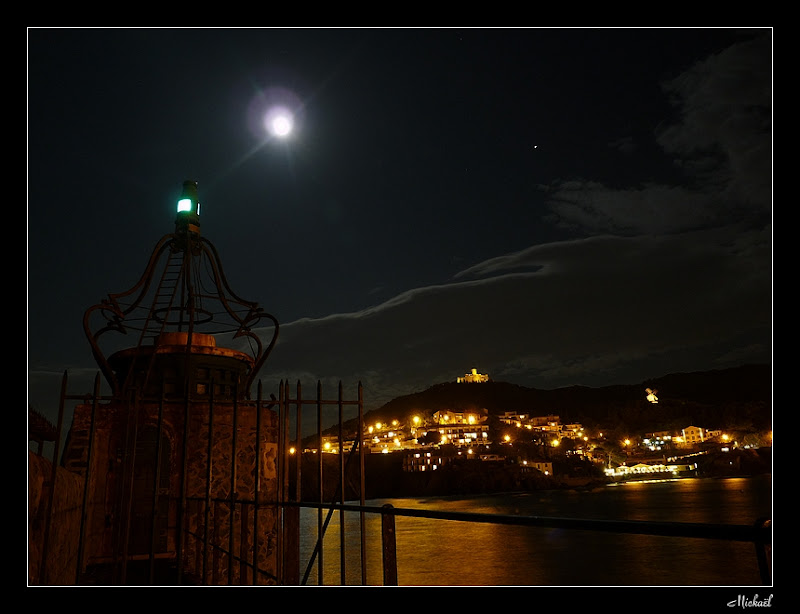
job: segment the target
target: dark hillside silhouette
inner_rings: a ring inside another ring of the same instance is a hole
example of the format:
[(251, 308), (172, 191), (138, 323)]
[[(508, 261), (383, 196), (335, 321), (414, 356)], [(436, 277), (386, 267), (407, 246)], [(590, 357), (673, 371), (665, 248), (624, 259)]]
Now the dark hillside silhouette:
[[(397, 419), (403, 420), (418, 411), (429, 415), (436, 411), (448, 409), (458, 411), (486, 409), (491, 416), (511, 411), (539, 416), (554, 414), (559, 416), (562, 422), (579, 422), (587, 426), (612, 426), (623, 424), (631, 428), (655, 430), (696, 425), (706, 428), (752, 428), (758, 430), (771, 430), (772, 384), (772, 365), (749, 365), (729, 369), (671, 374), (630, 385), (618, 385), (596, 388), (577, 386), (548, 390), (529, 388), (506, 382), (464, 383), (449, 382), (437, 384), (421, 392), (396, 398), (383, 406), (366, 414), (367, 421)], [(659, 402), (655, 405), (646, 400), (646, 388), (656, 389)]]

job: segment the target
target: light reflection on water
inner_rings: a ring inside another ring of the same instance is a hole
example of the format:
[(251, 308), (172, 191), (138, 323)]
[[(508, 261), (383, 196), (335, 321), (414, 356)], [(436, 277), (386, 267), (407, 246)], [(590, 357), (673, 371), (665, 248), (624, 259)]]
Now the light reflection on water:
[[(619, 535), (589, 531), (523, 527), (396, 516), (398, 584), (408, 586), (758, 586), (758, 568), (753, 544), (714, 540), (637, 535)], [(646, 521), (749, 525), (759, 518), (772, 516), (771, 475), (744, 478), (690, 479), (644, 483), (627, 483), (586, 491), (560, 490), (463, 498), (385, 499), (366, 501), (374, 508), (388, 503), (398, 508), (493, 514)], [(357, 512), (345, 512), (345, 565), (347, 585), (362, 585), (360, 553), (360, 518)], [(332, 515), (325, 537), (322, 559), (324, 585), (341, 585), (340, 542), (340, 521), (338, 512)], [(367, 585), (383, 585), (379, 514), (365, 514)], [(301, 510), (301, 578), (313, 548), (317, 532), (317, 510)], [(319, 566), (314, 564), (306, 584), (319, 584)]]

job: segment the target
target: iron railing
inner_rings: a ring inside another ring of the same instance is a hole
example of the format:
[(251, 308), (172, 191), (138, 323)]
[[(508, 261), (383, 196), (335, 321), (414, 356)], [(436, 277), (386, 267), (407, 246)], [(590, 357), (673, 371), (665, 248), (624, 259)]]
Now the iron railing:
[[(180, 518), (178, 552), (172, 553), (178, 574), (167, 579), (154, 573), (154, 568), (168, 554), (151, 551), (148, 557), (139, 556), (139, 562), (150, 566), (142, 576), (148, 584), (165, 583), (305, 585), (315, 565), (322, 583), (323, 540), (334, 512), (339, 512), (340, 527), (341, 585), (346, 584), (345, 535), (344, 513), (358, 513), (360, 521), (361, 584), (367, 584), (367, 563), (365, 539), (365, 514), (378, 514), (381, 519), (382, 584), (398, 585), (396, 517), (413, 517), (433, 520), (610, 533), (718, 540), (753, 544), (761, 584), (772, 585), (772, 519), (761, 518), (750, 525), (739, 525), (586, 519), (444, 511), (397, 508), (391, 505), (371, 506), (364, 500), (364, 440), (358, 436), (348, 456), (342, 448), (343, 406), (350, 404), (358, 406), (358, 432), (363, 433), (363, 403), (360, 383), (357, 401), (344, 401), (340, 384), (338, 399), (325, 400), (318, 384), (316, 398), (303, 400), (299, 383), (295, 399), (290, 398), (288, 386), (281, 382), (280, 399), (272, 401), (279, 407), (279, 452), (276, 460), (278, 477), (277, 500), (247, 500), (232, 496), (222, 499), (211, 497), (187, 498)], [(325, 502), (322, 454), (317, 454), (319, 487), (315, 503), (301, 493), (301, 454), (295, 456), (293, 482), (290, 467), (289, 407), (295, 406), (296, 443), (301, 442), (302, 422), (300, 409), (306, 403), (317, 408), (317, 435), (322, 441), (321, 412), (324, 405), (337, 405), (339, 410), (339, 481), (335, 496)], [(259, 509), (273, 509), (277, 516), (277, 563), (275, 572), (261, 568), (255, 551), (265, 538), (257, 522)], [(300, 542), (300, 512), (302, 508), (318, 510), (316, 543), (301, 577)], [(96, 379), (94, 395), (66, 395), (66, 372), (63, 381), (50, 484), (54, 484), (63, 423), (65, 400), (70, 399), (97, 404), (101, 399)], [(49, 549), (57, 546), (50, 543), (53, 512), (53, 488), (47, 499), (41, 567), (41, 582), (47, 584), (46, 562)], [(359, 504), (345, 503), (345, 478), (355, 458), (360, 460)], [(77, 559), (76, 584), (86, 583), (83, 555), (83, 523), (87, 513), (87, 502), (84, 494)], [(194, 561), (186, 561), (180, 551), (189, 540), (194, 540)], [(193, 526), (203, 526), (203, 532), (189, 530)], [(127, 582), (123, 572), (120, 583)], [(259, 385), (258, 404), (262, 397)], [(222, 528), (217, 522), (229, 523)], [(220, 533), (226, 539), (216, 539)]]
[[(345, 511), (377, 514), (381, 515), (381, 541), (384, 585), (398, 585), (395, 517), (411, 517), (436, 520), (518, 526), (522, 527), (588, 531), (618, 534), (630, 534), (667, 537), (706, 539), (752, 543), (758, 566), (760, 580), (763, 585), (772, 585), (772, 559), (771, 555), (772, 535), (771, 519), (758, 519), (751, 525), (736, 525), (720, 524), (588, 519), (443, 511), (397, 508), (389, 503), (379, 507), (347, 504), (286, 503), (285, 505), (324, 510), (328, 510), (328, 520), (334, 511), (339, 511), (341, 518)], [(315, 552), (319, 552), (324, 534), (320, 534)], [(345, 560), (342, 556), (341, 565), (344, 570)]]

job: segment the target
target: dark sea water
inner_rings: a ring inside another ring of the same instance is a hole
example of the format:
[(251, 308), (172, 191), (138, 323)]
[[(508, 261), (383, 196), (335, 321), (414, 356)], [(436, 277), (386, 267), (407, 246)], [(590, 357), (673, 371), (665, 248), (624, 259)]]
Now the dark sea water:
[[(616, 534), (590, 531), (524, 527), (396, 516), (398, 584), (404, 586), (756, 586), (761, 583), (753, 544), (708, 539)], [(772, 480), (770, 475), (736, 478), (700, 478), (653, 482), (632, 482), (604, 486), (591, 490), (553, 490), (525, 493), (467, 497), (383, 499), (366, 501), (366, 505), (377, 507), (389, 503), (397, 508), (508, 515), (521, 515), (589, 519), (751, 525), (759, 518), (772, 516)], [(345, 557), (343, 580), (340, 550), (340, 517), (334, 512), (325, 534), (321, 568), (317, 557), (312, 567), (307, 567), (317, 533), (318, 511), (306, 509), (302, 510), (301, 577), (309, 570), (306, 585), (362, 585), (359, 524), (359, 513), (344, 511)], [(366, 514), (367, 585), (383, 585), (379, 514)]]

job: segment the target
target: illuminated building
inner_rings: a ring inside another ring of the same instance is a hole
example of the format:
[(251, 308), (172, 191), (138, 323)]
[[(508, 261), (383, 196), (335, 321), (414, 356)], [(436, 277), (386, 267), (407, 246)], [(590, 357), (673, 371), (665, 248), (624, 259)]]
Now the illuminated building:
[(480, 412), (456, 412), (449, 410), (441, 410), (434, 413), (432, 418), (441, 436), (441, 442), (461, 447), (476, 444), (489, 444), (489, 438), (488, 413), (485, 409)]
[(403, 470), (407, 472), (426, 472), (435, 471), (443, 466), (450, 459), (435, 454), (431, 452), (416, 452), (411, 454), (406, 454), (403, 458)]
[(691, 445), (701, 443), (705, 440), (704, 429), (694, 426), (689, 426), (682, 429), (683, 439), (684, 443)]
[(463, 376), (457, 378), (457, 383), (484, 383), (490, 381), (489, 375), (483, 374), (479, 374), (476, 368), (472, 368), (471, 373), (466, 374)]
[(547, 476), (554, 476), (552, 462), (548, 461), (538, 461), (526, 460), (521, 463), (521, 468), (525, 471), (536, 470)]
[(653, 478), (667, 478), (681, 476), (693, 475), (697, 468), (697, 464), (690, 462), (675, 462), (671, 463), (665, 462), (655, 462), (651, 463), (637, 463), (633, 465), (623, 465), (605, 470), (606, 476), (610, 478), (621, 479), (640, 478), (638, 479)]

